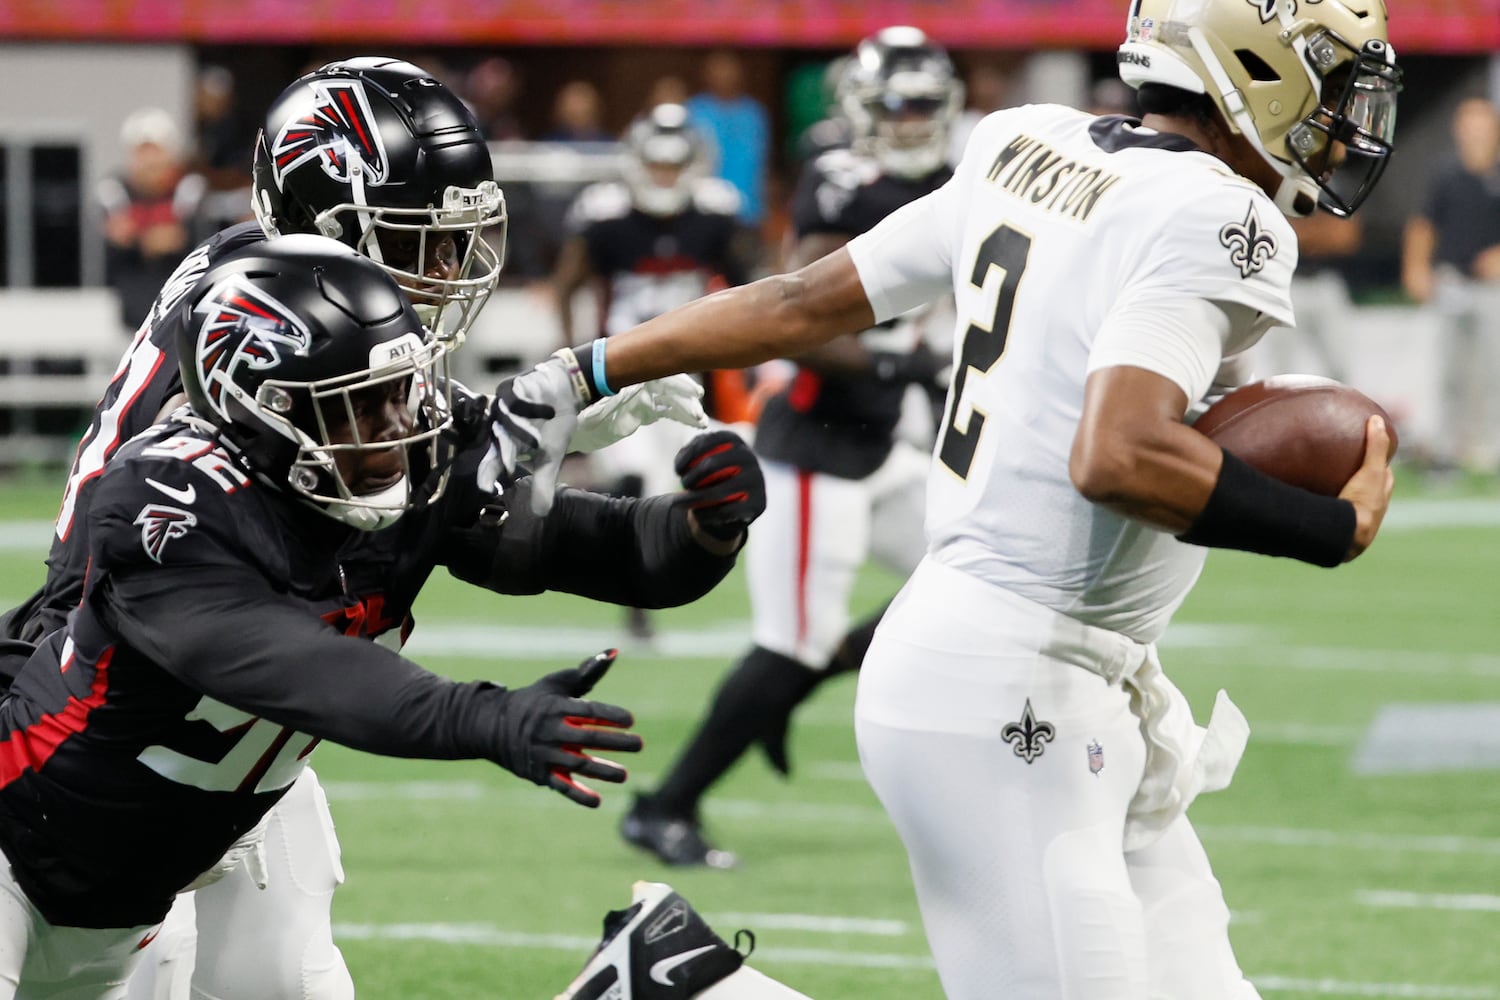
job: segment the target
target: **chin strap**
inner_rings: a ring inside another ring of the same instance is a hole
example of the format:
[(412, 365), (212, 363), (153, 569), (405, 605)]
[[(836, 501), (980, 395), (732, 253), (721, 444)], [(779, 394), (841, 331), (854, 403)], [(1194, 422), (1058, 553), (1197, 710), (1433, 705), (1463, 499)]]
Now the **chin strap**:
[(330, 501), (319, 505), (320, 509), (331, 517), (360, 531), (375, 531), (391, 526), (407, 511), (410, 494), (410, 482), (408, 477), (404, 476), (395, 483), (377, 493), (341, 501)]

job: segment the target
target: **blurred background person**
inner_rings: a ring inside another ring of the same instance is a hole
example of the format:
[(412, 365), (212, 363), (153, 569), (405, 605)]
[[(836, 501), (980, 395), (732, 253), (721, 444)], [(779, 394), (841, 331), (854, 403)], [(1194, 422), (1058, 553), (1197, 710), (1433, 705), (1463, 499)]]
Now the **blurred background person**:
[(717, 176), (733, 184), (741, 196), (739, 218), (748, 224), (758, 225), (764, 216), (766, 175), (769, 166), (770, 130), (766, 107), (746, 91), (744, 62), (730, 49), (716, 49), (708, 54), (703, 65), (703, 90), (688, 99), (686, 105), (694, 123), (711, 141)]
[[(639, 116), (625, 132), (623, 180), (592, 185), (582, 191), (568, 213), (566, 238), (552, 279), (557, 315), (565, 347), (620, 332), (703, 295), (714, 287), (744, 283), (755, 263), (757, 238), (738, 221), (739, 194), (730, 183), (708, 175), (708, 146), (681, 105), (664, 103)], [(674, 490), (677, 479), (673, 456), (696, 432), (679, 424), (685, 435), (659, 422), (590, 455), (595, 486), (620, 497), (641, 497)], [(574, 310), (576, 294), (586, 285), (592, 285), (598, 320), (579, 332)], [(626, 622), (633, 637), (649, 638), (653, 630), (645, 611), (631, 608)], [(706, 408), (711, 415), (724, 416), (709, 379)]]
[(207, 190), (201, 209), (202, 228), (206, 231), (217, 230), (250, 218), (250, 176), (253, 153), (254, 131), (246, 127), (236, 112), (236, 86), (233, 74), (223, 66), (210, 64), (199, 69), (194, 86), (194, 126), (189, 168), (205, 179)]
[(1500, 415), (1493, 397), (1493, 381), (1500, 368), (1500, 110), (1486, 97), (1470, 97), (1460, 102), (1453, 113), (1451, 130), (1455, 151), (1432, 176), (1422, 208), (1408, 220), (1403, 242), (1402, 285), (1413, 301), (1433, 304), (1445, 317), (1442, 402), (1449, 453), (1434, 456), (1436, 471), (1442, 475), (1461, 465), (1473, 472), (1494, 473), (1500, 463)]
[(582, 80), (574, 80), (565, 84), (558, 92), (554, 102), (551, 128), (541, 137), (542, 141), (565, 143), (594, 143), (613, 142), (615, 137), (605, 129), (603, 100), (598, 90), (592, 83)]
[(1139, 108), (1134, 90), (1115, 77), (1107, 77), (1094, 82), (1089, 91), (1089, 102), (1086, 109), (1091, 115), (1125, 115), (1131, 117), (1139, 117)]
[(951, 164), (957, 163), (975, 126), (988, 114), (1011, 105), (1016, 88), (1015, 73), (1011, 66), (992, 56), (976, 59), (965, 75), (965, 106), (955, 119), (950, 134), (948, 159)]
[(146, 318), (157, 292), (196, 239), (197, 213), (208, 186), (204, 177), (187, 169), (181, 131), (166, 110), (149, 106), (131, 113), (121, 125), (120, 141), (126, 159), (122, 171), (101, 181), (97, 194), (103, 213), (103, 231), (106, 243), (106, 279), (120, 297), (122, 323), (132, 331)]
[(492, 141), (519, 140), (525, 137), (515, 106), (521, 90), (521, 81), (518, 73), (510, 61), (498, 56), (479, 61), (464, 77), (461, 95), (474, 114), (486, 139)]

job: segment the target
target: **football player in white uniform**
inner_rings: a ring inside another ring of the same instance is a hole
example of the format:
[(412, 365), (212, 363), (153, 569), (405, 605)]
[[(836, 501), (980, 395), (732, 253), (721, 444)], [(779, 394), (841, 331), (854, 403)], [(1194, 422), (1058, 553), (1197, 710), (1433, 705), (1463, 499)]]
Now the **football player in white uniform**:
[[(1255, 998), (1230, 949), (1224, 898), (1184, 812), (1196, 794), (1227, 784), (1249, 733), (1244, 719), (1222, 695), (1205, 730), (1161, 671), (1154, 644), (1200, 573), (1206, 546), (1234, 548), (1335, 567), (1371, 545), (1390, 501), (1389, 436), (1379, 417), (1367, 423), (1365, 461), (1335, 499), (1280, 483), (1228, 454), (1188, 424), (1221, 371), (1273, 324), (1292, 325), (1288, 289), (1296, 258), (1295, 235), (1281, 214), (1352, 213), (1376, 183), (1390, 154), (1400, 73), (1387, 40), (1383, 0), (1135, 0), (1119, 58), (1122, 79), (1138, 88), (1144, 118), (1096, 117), (1052, 105), (998, 111), (980, 123), (951, 182), (801, 271), (715, 294), (613, 339), (543, 363), (591, 373), (574, 383), (581, 400), (663, 373), (789, 356), (953, 290), (959, 313), (955, 375), (928, 485), (928, 555), (886, 615), (862, 668), (855, 719), (863, 767), (905, 841), (930, 943), (949, 997), (1019, 1000)], [(555, 380), (545, 369), (521, 378)]]

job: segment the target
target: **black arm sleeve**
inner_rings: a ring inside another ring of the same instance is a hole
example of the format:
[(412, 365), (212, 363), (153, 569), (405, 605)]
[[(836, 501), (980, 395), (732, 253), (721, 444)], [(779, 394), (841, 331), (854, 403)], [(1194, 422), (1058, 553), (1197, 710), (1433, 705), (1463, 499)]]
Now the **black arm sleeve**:
[(670, 496), (635, 499), (614, 498), (574, 489), (559, 489), (551, 512), (543, 519), (530, 513), (530, 479), (509, 494), (506, 517), (485, 516), (473, 529), (453, 532), (440, 559), (458, 579), (504, 594), (533, 594), (552, 589), (606, 602), (649, 609), (678, 606), (703, 596), (723, 579), (734, 565), (735, 556), (713, 556), (692, 537), (685, 508), (675, 504)]
[(105, 623), (126, 643), (191, 688), (234, 707), (306, 733), (364, 751), (390, 756), (441, 759), (494, 758), (506, 690), (485, 682), (459, 683), (436, 675), (366, 639), (343, 636), (300, 606), (272, 592), (264, 579), (246, 567), (176, 567), (170, 573), (142, 571), (110, 578), (101, 606)]

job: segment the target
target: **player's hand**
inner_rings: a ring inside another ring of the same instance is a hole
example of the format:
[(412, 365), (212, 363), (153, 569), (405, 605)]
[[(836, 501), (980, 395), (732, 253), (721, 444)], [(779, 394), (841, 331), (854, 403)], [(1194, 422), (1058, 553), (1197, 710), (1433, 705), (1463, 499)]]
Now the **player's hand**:
[(536, 485), (532, 495), (532, 511), (540, 516), (549, 512), (559, 473), (582, 408), (587, 401), (579, 397), (564, 361), (553, 356), (525, 373), (503, 380), (498, 386), (489, 408), (491, 442), (477, 470), (479, 488), (489, 491), (496, 482), (509, 483), (520, 475), (520, 466), (528, 467)]
[(766, 508), (766, 489), (763, 474), (755, 455), (745, 441), (731, 431), (719, 430), (697, 436), (678, 452), (675, 459), (675, 469), (683, 484), (682, 503), (686, 504), (700, 531), (721, 542), (734, 542)]
[(581, 412), (570, 445), (571, 451), (592, 452), (623, 439), (641, 427), (659, 420), (668, 420), (696, 428), (707, 428), (708, 420), (701, 403), (704, 388), (694, 379), (684, 373), (629, 386), (614, 395), (598, 401)]
[(927, 387), (946, 386), (951, 366), (950, 359), (933, 351), (925, 342), (918, 342), (913, 350), (905, 353), (887, 352), (876, 352), (872, 354), (872, 364), (874, 372), (881, 381), (900, 384), (915, 384)]
[(1382, 417), (1372, 415), (1366, 422), (1366, 447), (1363, 463), (1341, 490), (1339, 497), (1348, 500), (1354, 505), (1357, 519), (1354, 542), (1344, 561), (1349, 561), (1357, 557), (1372, 543), (1378, 532), (1388, 507), (1394, 486), (1394, 476), (1390, 468), (1390, 436)]
[(628, 775), (622, 766), (586, 753), (592, 749), (620, 752), (639, 752), (644, 744), (640, 736), (624, 731), (634, 723), (632, 712), (607, 703), (581, 700), (611, 666), (618, 652), (611, 648), (584, 661), (579, 667), (550, 674), (531, 685), (506, 692), (494, 758), (501, 766), (536, 784), (554, 789), (573, 801), (593, 809), (601, 802), (599, 794), (576, 780), (574, 776), (621, 784)]

